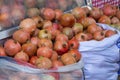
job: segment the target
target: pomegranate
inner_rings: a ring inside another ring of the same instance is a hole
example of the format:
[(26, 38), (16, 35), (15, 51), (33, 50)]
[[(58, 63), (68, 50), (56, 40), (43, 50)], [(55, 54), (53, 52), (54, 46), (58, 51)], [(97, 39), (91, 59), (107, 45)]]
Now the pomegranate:
[(29, 8), (31, 8), (36, 7), (37, 1), (35, 0), (25, 0), (25, 2), (24, 2), (26, 7)]
[(90, 8), (85, 6), (86, 7), (82, 7), (83, 11), (84, 10), (86, 14), (86, 16), (88, 16), (90, 12)]
[(17, 53), (16, 53), (14, 57), (16, 60), (19, 60), (27, 62), (29, 61), (29, 56), (27, 55), (28, 54), (22, 51), (21, 51)]
[(77, 60), (75, 61), (79, 61), (80, 60), (82, 55), (81, 54), (78, 50), (79, 49), (72, 49), (67, 52), (73, 55), (72, 56)]
[(116, 17), (120, 20), (120, 11), (119, 9), (116, 13)]
[(36, 22), (31, 18), (28, 18), (24, 19), (20, 22), (19, 27), (25, 31), (29, 33), (31, 33), (36, 30)]
[(53, 23), (52, 27), (54, 30), (58, 30), (62, 31), (63, 27), (64, 26), (62, 26), (58, 23)]
[(61, 15), (62, 17), (63, 11), (60, 9), (56, 9), (54, 10), (55, 12), (55, 18), (56, 20), (60, 20)]
[(12, 39), (8, 39), (4, 44), (4, 48), (7, 55), (9, 56), (13, 56), (18, 53), (21, 49), (21, 46), (19, 42), (15, 41)]
[(75, 39), (80, 42), (87, 41), (88, 39), (88, 37), (86, 33), (80, 32), (82, 33), (80, 33), (76, 35), (75, 34)]
[(53, 50), (53, 52), (51, 58), (52, 61), (57, 60), (58, 60), (58, 56), (59, 57), (56, 51)]
[(37, 46), (33, 44), (30, 42), (26, 43), (22, 45), (22, 50), (30, 56), (30, 57), (36, 54), (37, 50)]
[(35, 63), (38, 58), (37, 56), (32, 56), (29, 61), (31, 64), (35, 65)]
[[(53, 9), (57, 9), (58, 7), (57, 1), (53, 0), (45, 0), (46, 2), (45, 3), (45, 7), (52, 8)], [(50, 2), (50, 3), (49, 4), (49, 2)], [(43, 3), (42, 2), (42, 4), (43, 4)]]
[(61, 33), (60, 34), (56, 36), (55, 40), (57, 41), (58, 40), (64, 41), (68, 41), (68, 36), (64, 35), (66, 34)]
[(10, 11), (9, 6), (5, 5), (2, 5), (0, 8), (1, 12), (0, 17), (0, 21), (4, 21), (10, 18), (10, 13), (9, 15)]
[(31, 37), (30, 40), (31, 43), (37, 46), (38, 44), (39, 38), (37, 37)]
[(42, 13), (44, 19), (47, 20), (53, 20), (55, 17), (55, 11), (51, 8), (44, 8), (44, 9)]
[(31, 18), (36, 22), (37, 29), (38, 28), (42, 29), (43, 24), (43, 20), (41, 16), (35, 16)]
[(72, 14), (68, 13), (64, 13), (60, 18), (60, 24), (64, 27), (72, 27), (75, 23), (76, 19), (75, 18)]
[(38, 32), (38, 36), (40, 39), (44, 38), (48, 39), (52, 39), (52, 34), (48, 31), (44, 29), (43, 29)]
[(61, 61), (62, 61), (64, 65), (68, 65), (76, 63), (76, 59), (71, 55), (73, 54), (67, 53), (63, 54), (61, 57)]
[(71, 39), (74, 35), (72, 28), (68, 27), (64, 27), (62, 30), (62, 33), (66, 35), (68, 38), (69, 39)]
[(75, 35), (81, 32), (83, 32), (83, 25), (80, 23), (75, 23), (73, 27), (72, 28), (73, 31)]
[(53, 44), (51, 40), (49, 39), (43, 38), (39, 40), (38, 43), (38, 47), (48, 47), (52, 49), (53, 48)]
[(93, 38), (93, 34), (89, 33), (86, 33), (88, 37), (88, 40), (92, 40)]
[(37, 28), (31, 35), (31, 37), (38, 37), (38, 32), (39, 34), (40, 29)]
[(68, 41), (68, 45), (70, 50), (73, 49), (78, 49), (79, 45), (78, 39), (77, 41), (74, 36), (72, 39)]
[(47, 28), (52, 27), (53, 23), (49, 20), (44, 20), (43, 23), (42, 29), (46, 29)]
[(60, 55), (61, 55), (68, 51), (68, 47), (69, 49), (67, 41), (63, 40), (64, 41), (58, 40), (56, 42), (55, 40), (54, 46), (54, 50)]
[(12, 35), (14, 40), (17, 41), (22, 44), (26, 42), (29, 38), (30, 40), (30, 34), (26, 32), (21, 29), (17, 30), (12, 34), (14, 35)]
[(35, 75), (31, 74), (33, 75), (28, 75), (28, 77), (24, 80), (43, 80), (41, 79), (40, 78), (38, 75)]
[(86, 13), (83, 8), (79, 7), (75, 7), (72, 11), (71, 13), (75, 16), (76, 19), (80, 19), (81, 18), (86, 17)]
[[(60, 74), (57, 72), (49, 72), (48, 75), (54, 78), (55, 79), (53, 79), (49, 77), (48, 76), (48, 80), (60, 80)], [(54, 69), (54, 68), (53, 67), (53, 69)], [(45, 78), (45, 80), (46, 80), (46, 79)]]
[(8, 80), (21, 80), (21, 77), (20, 76), (15, 74), (12, 74), (8, 76)]
[(116, 32), (116, 31), (111, 30), (107, 30), (105, 33), (105, 37), (109, 37), (117, 33)]
[(63, 61), (58, 60), (54, 60), (53, 62), (52, 60), (53, 68), (57, 68), (65, 65), (61, 62)]
[(96, 24), (92, 24), (88, 26), (87, 31), (87, 32), (92, 34), (100, 29), (97, 27), (100, 27)]
[(0, 46), (0, 56), (7, 56), (6, 52), (5, 51), (4, 47)]
[(52, 62), (49, 58), (45, 57), (41, 57), (37, 59), (35, 63), (35, 65), (39, 68), (45, 69), (49, 69), (52, 68)]
[(99, 23), (110, 24), (111, 24), (111, 21), (109, 17), (105, 15), (104, 15), (100, 17), (98, 21)]
[(40, 12), (38, 8), (29, 8), (27, 11), (27, 16), (31, 18), (35, 16), (39, 16)]
[(93, 38), (98, 41), (103, 40), (105, 38), (105, 34), (104, 31), (97, 31), (93, 34)]
[(13, 4), (11, 8), (11, 13), (10, 14), (13, 21), (12, 20), (13, 24), (19, 24), (20, 21), (24, 19), (25, 15), (25, 10), (24, 6), (16, 2), (16, 3)]
[(98, 20), (103, 14), (102, 10), (96, 7), (93, 7), (91, 11), (90, 10), (90, 15), (88, 15), (96, 20)]
[(51, 58), (53, 51), (51, 48), (43, 46), (43, 47), (38, 48), (37, 53), (37, 55), (38, 57), (43, 56), (49, 58)]
[(83, 25), (83, 29), (85, 29), (91, 24), (96, 24), (96, 22), (93, 18), (89, 17), (84, 17), (86, 18), (82, 18), (77, 22), (79, 22)]
[(46, 29), (49, 33), (50, 31), (50, 34), (52, 35), (52, 39), (53, 41), (56, 37), (58, 35), (62, 32), (59, 30), (54, 29), (54, 27), (50, 27)]
[(67, 10), (67, 7), (68, 5), (66, 0), (58, 0), (58, 4), (60, 9), (63, 11)]
[(103, 8), (103, 13), (107, 16), (114, 16), (116, 13), (116, 9), (114, 9), (113, 5), (107, 4), (105, 4)]
[(118, 18), (114, 16), (114, 17), (111, 18), (111, 24), (116, 24), (120, 22), (119, 18)]

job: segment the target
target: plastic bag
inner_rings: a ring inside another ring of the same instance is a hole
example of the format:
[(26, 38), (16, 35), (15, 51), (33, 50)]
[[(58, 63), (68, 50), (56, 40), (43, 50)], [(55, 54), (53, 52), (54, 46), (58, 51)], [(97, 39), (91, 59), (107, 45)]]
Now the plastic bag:
[[(119, 49), (116, 44), (117, 40), (119, 39), (120, 35), (119, 31), (117, 31), (118, 33), (108, 38), (106, 38), (100, 41), (92, 40), (90, 41), (80, 42), (79, 50), (81, 53), (83, 57), (83, 61), (85, 65), (84, 66), (85, 80), (117, 80), (118, 74), (119, 66), (118, 62), (120, 61), (120, 56)], [(109, 29), (116, 30), (108, 25), (102, 24), (97, 24), (100, 26), (104, 28), (105, 29)]]
[(19, 61), (14, 60), (13, 58), (7, 57), (0, 57), (0, 80), (83, 80), (84, 76), (83, 78), (83, 74), (82, 70), (83, 64), (82, 60), (81, 60), (77, 63), (70, 65), (57, 68), (59, 69), (54, 69), (48, 70), (35, 68), (35, 67), (27, 63)]

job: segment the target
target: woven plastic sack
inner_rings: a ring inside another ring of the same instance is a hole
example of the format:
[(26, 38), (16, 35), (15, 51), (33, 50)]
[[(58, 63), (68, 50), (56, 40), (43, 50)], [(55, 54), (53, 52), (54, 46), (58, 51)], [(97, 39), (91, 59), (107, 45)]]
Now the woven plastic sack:
[[(79, 50), (82, 54), (83, 58), (83, 61), (85, 65), (84, 66), (85, 80), (117, 80), (118, 74), (119, 66), (118, 62), (120, 61), (120, 56), (119, 49), (116, 44), (120, 36), (120, 35), (119, 31), (117, 31), (118, 33), (108, 38), (106, 38), (100, 41), (92, 40), (90, 41), (80, 42)], [(103, 24), (97, 24), (100, 26), (104, 28), (105, 29), (110, 29), (115, 30), (115, 29), (107, 25)]]
[(0, 80), (83, 80), (84, 76), (83, 75), (82, 69), (83, 65), (82, 60), (81, 60), (77, 63), (70, 65), (61, 67), (57, 69), (52, 69), (48, 70), (35, 68), (35, 67), (27, 63), (19, 61), (14, 60), (13, 58), (7, 57), (0, 57)]

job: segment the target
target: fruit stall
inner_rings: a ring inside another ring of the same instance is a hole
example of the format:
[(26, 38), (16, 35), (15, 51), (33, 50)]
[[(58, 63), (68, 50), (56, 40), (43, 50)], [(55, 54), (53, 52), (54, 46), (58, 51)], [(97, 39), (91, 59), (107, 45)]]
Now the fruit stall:
[(120, 0), (0, 0), (0, 80), (119, 80), (120, 70), (120, 8), (119, 10)]

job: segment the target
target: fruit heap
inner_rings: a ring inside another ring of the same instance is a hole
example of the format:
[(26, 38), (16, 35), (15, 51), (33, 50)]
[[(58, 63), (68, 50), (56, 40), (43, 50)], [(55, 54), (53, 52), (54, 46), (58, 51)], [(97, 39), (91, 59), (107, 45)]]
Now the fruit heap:
[(5, 41), (4, 46), (0, 46), (0, 56), (7, 56), (15, 58), (15, 59), (24, 61), (36, 66), (38, 68), (42, 68), (47, 69), (56, 68), (62, 66), (64, 66), (76, 63), (81, 60), (81, 54), (78, 50), (79, 45), (80, 47), (80, 42), (93, 40), (100, 41), (117, 33), (116, 31), (103, 29), (103, 28), (96, 24), (96, 22), (108, 24), (114, 24), (119, 23), (119, 19), (118, 14), (119, 10), (115, 7), (111, 5), (108, 4), (104, 6), (103, 11), (100, 9), (93, 7), (91, 11), (86, 7), (76, 7), (69, 13), (63, 13), (63, 11), (59, 9), (54, 10), (50, 8), (42, 8), (39, 13), (41, 14), (35, 16), (31, 13), (30, 13), (28, 18), (22, 20), (19, 24), (19, 29), (14, 32), (11, 38)]

